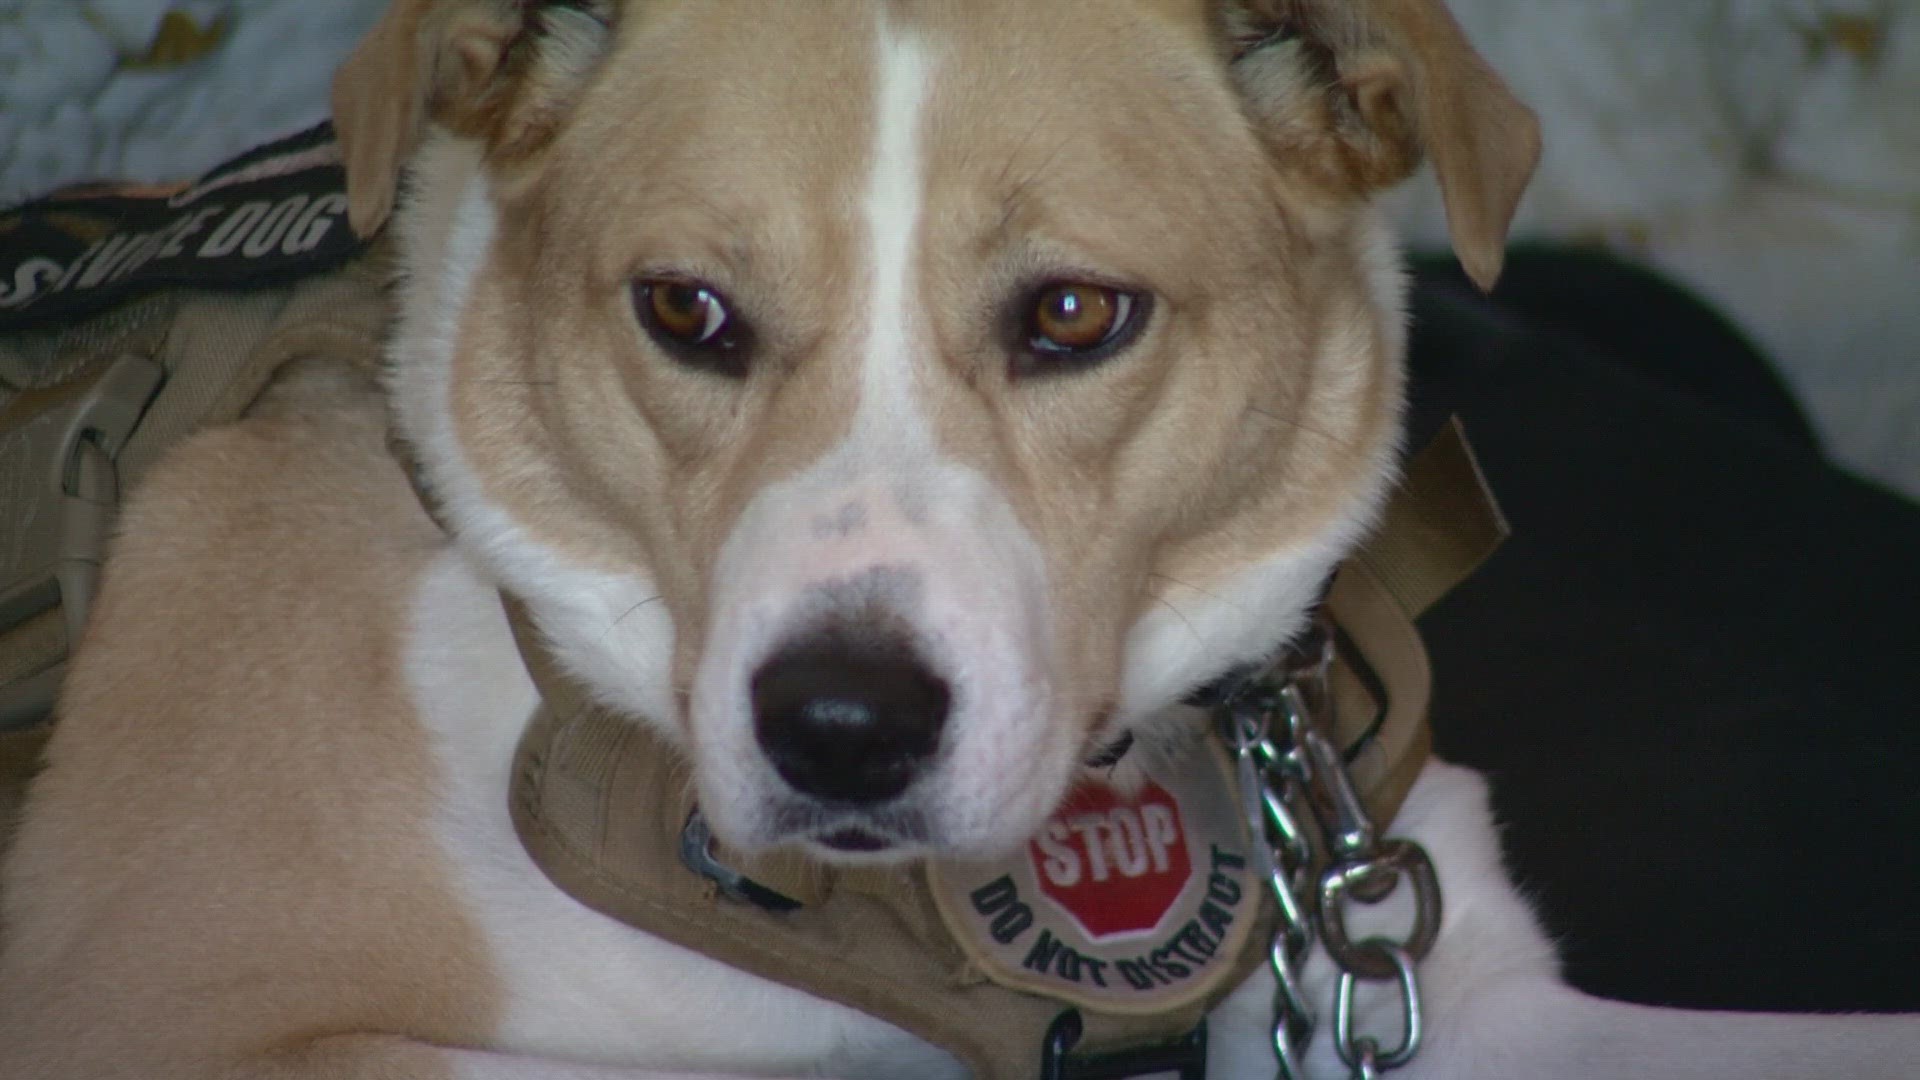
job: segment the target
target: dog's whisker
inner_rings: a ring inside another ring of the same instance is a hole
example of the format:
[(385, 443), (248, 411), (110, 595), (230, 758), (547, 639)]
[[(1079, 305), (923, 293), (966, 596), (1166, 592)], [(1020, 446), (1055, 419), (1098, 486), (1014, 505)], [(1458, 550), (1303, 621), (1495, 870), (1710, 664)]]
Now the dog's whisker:
[(1069, 144), (1063, 141), (1055, 146), (1045, 159), (1038, 163), (1034, 169), (1013, 186), (1003, 202), (1004, 210), (1002, 221), (1003, 228), (1025, 197), (1026, 192), (1052, 168)]
[(1199, 594), (1214, 601), (1238, 610), (1244, 610), (1243, 605), (1216, 592), (1209, 590), (1172, 576), (1156, 572), (1149, 572), (1148, 577), (1171, 583)]
[(617, 617), (609, 624), (606, 633), (610, 634), (620, 626), (623, 621), (642, 608), (654, 602), (663, 600), (663, 594), (655, 594), (634, 604)]
[(1163, 596), (1151, 595), (1150, 599), (1170, 611), (1185, 627), (1194, 640), (1203, 644), (1205, 639), (1198, 631), (1186, 615), (1175, 605)]
[(1335, 445), (1344, 450), (1351, 451), (1359, 449), (1352, 441), (1295, 418), (1283, 417), (1264, 408), (1252, 404), (1245, 406), (1245, 411), (1259, 416), (1275, 424), (1292, 428)]

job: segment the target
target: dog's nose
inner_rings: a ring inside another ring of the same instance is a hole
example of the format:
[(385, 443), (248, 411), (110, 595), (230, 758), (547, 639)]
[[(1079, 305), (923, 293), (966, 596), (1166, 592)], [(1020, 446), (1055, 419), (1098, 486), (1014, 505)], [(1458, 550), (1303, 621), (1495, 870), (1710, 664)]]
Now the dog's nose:
[(910, 648), (894, 644), (872, 645), (801, 643), (782, 648), (757, 671), (751, 685), (757, 739), (780, 775), (799, 792), (830, 802), (872, 804), (899, 796), (938, 747), (951, 699), (947, 683), (931, 672)]

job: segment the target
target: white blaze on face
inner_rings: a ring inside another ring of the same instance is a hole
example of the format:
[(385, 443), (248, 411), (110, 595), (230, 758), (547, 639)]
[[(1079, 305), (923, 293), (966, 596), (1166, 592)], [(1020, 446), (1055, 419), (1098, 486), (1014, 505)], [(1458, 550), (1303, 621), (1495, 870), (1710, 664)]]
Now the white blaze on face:
[(918, 275), (920, 226), (926, 182), (922, 123), (939, 64), (928, 42), (881, 27), (878, 42), (873, 150), (863, 201), (867, 240), (855, 301), (866, 307), (856, 411), (846, 440), (798, 475), (768, 486), (751, 500), (724, 545), (716, 567), (711, 627), (692, 690), (692, 722), (698, 788), (705, 811), (723, 837), (748, 847), (774, 840), (770, 811), (788, 792), (755, 743), (749, 688), (755, 670), (771, 653), (851, 594), (907, 630), (924, 661), (950, 685), (952, 703), (939, 755), (905, 798), (926, 820), (931, 841), (947, 851), (998, 852), (1023, 840), (1058, 800), (1068, 778), (1075, 740), (1070, 719), (1049, 716), (1052, 644), (1041, 555), (1006, 499), (980, 473), (944, 456), (935, 441), (920, 387), (943, 377), (927, 327)]

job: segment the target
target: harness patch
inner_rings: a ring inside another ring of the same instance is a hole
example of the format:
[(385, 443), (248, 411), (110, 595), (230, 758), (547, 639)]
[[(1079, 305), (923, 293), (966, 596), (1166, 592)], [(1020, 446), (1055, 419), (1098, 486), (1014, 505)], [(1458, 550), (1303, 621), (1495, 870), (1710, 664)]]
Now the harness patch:
[(343, 168), (330, 125), (322, 124), (229, 161), (193, 184), (113, 185), (67, 189), (0, 214), (0, 330), (67, 322), (95, 315), (120, 302), (165, 288), (258, 288), (292, 281), (339, 264), (366, 247), (348, 228)]
[(1101, 781), (1087, 781), (1073, 792), (1022, 850), (993, 863), (935, 863), (927, 874), (937, 906), (950, 932), (982, 972), (996, 983), (1112, 1014), (1158, 1013), (1198, 1001), (1230, 976), (1259, 910), (1231, 769), (1211, 741), (1197, 738), (1180, 758), (1150, 768), (1146, 783), (1126, 794)]

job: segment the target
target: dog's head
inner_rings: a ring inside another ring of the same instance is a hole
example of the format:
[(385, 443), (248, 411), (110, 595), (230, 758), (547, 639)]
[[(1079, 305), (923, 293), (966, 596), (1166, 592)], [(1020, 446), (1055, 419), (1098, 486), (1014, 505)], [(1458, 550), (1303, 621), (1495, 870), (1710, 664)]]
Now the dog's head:
[(372, 229), (389, 213), (403, 162), (426, 132), (402, 225), (409, 272), (392, 373), (397, 418), (451, 527), (527, 605), (561, 661), (605, 703), (644, 716), (691, 753), (702, 806), (722, 837), (747, 850), (796, 840), (829, 855), (983, 854), (1018, 843), (1054, 808), (1091, 752), (1158, 715), (1189, 689), (1280, 644), (1370, 516), (1390, 478), (1401, 402), (1402, 284), (1395, 253), (1368, 203), (1430, 156), (1446, 194), (1457, 252), (1478, 281), (1496, 276), (1507, 222), (1539, 151), (1534, 121), (1476, 56), (1438, 0), (809, 0), (803, 4), (730, 0), (401, 0), (341, 72), (335, 100), (356, 228)]

